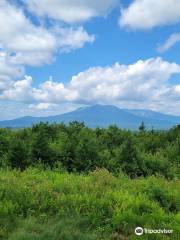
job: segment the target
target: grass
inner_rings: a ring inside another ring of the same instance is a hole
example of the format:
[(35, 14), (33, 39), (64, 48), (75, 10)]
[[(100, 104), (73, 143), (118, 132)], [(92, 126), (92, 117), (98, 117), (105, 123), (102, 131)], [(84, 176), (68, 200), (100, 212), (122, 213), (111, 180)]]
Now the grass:
[(142, 239), (170, 239), (179, 240), (180, 228), (180, 196), (179, 187), (180, 185), (178, 180), (168, 181), (161, 177), (151, 177), (132, 180), (123, 175), (115, 177), (105, 170), (98, 170), (87, 175), (80, 175), (56, 172), (48, 170), (44, 171), (37, 169), (29, 169), (23, 172), (13, 170), (0, 170), (0, 239), (19, 240), (77, 240), (127, 240), (140, 239), (134, 233), (134, 229), (138, 226), (151, 229), (173, 229), (174, 233), (170, 235), (154, 234), (153, 235), (147, 234), (140, 237)]

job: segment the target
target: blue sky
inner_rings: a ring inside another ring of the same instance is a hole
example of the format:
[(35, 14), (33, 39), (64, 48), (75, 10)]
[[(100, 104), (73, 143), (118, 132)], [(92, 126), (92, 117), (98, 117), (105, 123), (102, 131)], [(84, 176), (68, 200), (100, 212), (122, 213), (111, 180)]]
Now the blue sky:
[(180, 44), (176, 44), (171, 50), (160, 54), (157, 50), (158, 44), (164, 43), (172, 33), (179, 31), (179, 24), (157, 27), (153, 29), (144, 31), (142, 30), (138, 31), (120, 28), (117, 23), (120, 11), (118, 7), (106, 18), (96, 18), (84, 24), (85, 28), (89, 34), (95, 34), (97, 40), (92, 44), (87, 44), (82, 48), (66, 54), (67, 53), (61, 54), (56, 56), (56, 61), (49, 65), (43, 66), (41, 68), (35, 69), (31, 67), (27, 68), (27, 72), (39, 81), (43, 81), (51, 75), (55, 81), (62, 81), (64, 82), (69, 81), (72, 76), (93, 66), (104, 66), (114, 64), (115, 62), (119, 62), (123, 64), (131, 64), (141, 59), (146, 59), (159, 56), (168, 61), (174, 61), (180, 64), (179, 51), (180, 53)]
[(180, 115), (180, 60), (179, 56), (180, 48), (180, 5), (179, 0), (157, 0), (140, 0), (101, 0), (94, 2), (87, 0), (45, 0), (21, 0), (13, 1), (3, 0), (0, 4), (0, 17), (6, 20), (0, 26), (0, 109), (1, 113), (0, 120), (14, 118), (26, 115), (40, 116), (52, 115), (69, 111), (83, 105), (98, 104), (113, 104), (123, 108), (144, 108), (171, 114)]

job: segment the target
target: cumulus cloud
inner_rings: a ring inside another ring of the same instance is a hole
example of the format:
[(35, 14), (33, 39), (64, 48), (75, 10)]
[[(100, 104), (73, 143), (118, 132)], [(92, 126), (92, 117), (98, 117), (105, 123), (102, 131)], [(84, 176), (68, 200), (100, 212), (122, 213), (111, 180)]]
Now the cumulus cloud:
[(157, 52), (164, 52), (168, 50), (173, 47), (176, 43), (180, 42), (180, 33), (175, 33), (171, 35), (166, 41), (163, 45), (159, 46), (157, 50), (159, 51)]
[(23, 67), (18, 65), (14, 65), (10, 62), (6, 52), (0, 50), (0, 92), (8, 88), (10, 85), (12, 81), (12, 79), (17, 79), (23, 75), (24, 73), (24, 69)]
[[(0, 0), (0, 19), (3, 19), (0, 22), (0, 92), (5, 91), (4, 93), (7, 98), (13, 98), (15, 99), (22, 96), (21, 92), (27, 92), (29, 86), (29, 94), (27, 97), (28, 100), (32, 92), (30, 87), (32, 80), (26, 78), (22, 81), (14, 81), (22, 78), (25, 72), (25, 65), (37, 66), (50, 63), (54, 59), (56, 54), (63, 52), (68, 52), (83, 47), (87, 42), (92, 43), (95, 39), (95, 35), (90, 35), (85, 31), (83, 27), (62, 27), (56, 23), (53, 27), (47, 28), (40, 25), (35, 25), (25, 14), (21, 8), (11, 4), (8, 0)], [(23, 96), (26, 98), (26, 95)]]
[(171, 105), (171, 113), (180, 114), (178, 106), (180, 106), (180, 85), (171, 85), (169, 82), (173, 74), (180, 74), (180, 65), (162, 60), (161, 58), (154, 58), (146, 60), (142, 60), (130, 65), (122, 65), (118, 63), (111, 66), (103, 67), (97, 67), (91, 68), (72, 77), (71, 81), (66, 85), (49, 80), (40, 85), (36, 88), (32, 87), (32, 77), (26, 77), (26, 79), (13, 83), (11, 87), (0, 95), (0, 99), (23, 101), (27, 102), (27, 100), (33, 104), (42, 104), (39, 106), (48, 106), (48, 104), (59, 104), (65, 102), (83, 104), (93, 104), (97, 103), (104, 104), (114, 104), (123, 107), (138, 107), (149, 108), (162, 111), (165, 106), (168, 110)]
[(55, 53), (65, 51), (70, 51), (79, 48), (83, 47), (86, 42), (93, 42), (95, 39), (95, 37), (90, 35), (81, 27), (76, 27), (72, 28), (68, 27), (61, 27), (57, 25), (52, 28), (46, 28), (42, 26), (38, 26), (32, 23), (25, 15), (22, 9), (15, 6), (11, 4), (4, 0), (0, 0), (0, 19), (4, 19), (0, 23), (0, 44), (1, 48), (5, 50), (9, 54), (9, 58), (13, 64), (22, 64), (35, 66), (50, 63), (53, 58)]
[(95, 37), (94, 35), (90, 35), (85, 31), (83, 27), (73, 28), (72, 27), (66, 28), (61, 28), (57, 27), (53, 29), (53, 31), (56, 35), (58, 40), (57, 46), (58, 44), (60, 52), (68, 52), (75, 49), (80, 48), (82, 48), (86, 42), (92, 43), (95, 41)]
[[(35, 49), (33, 49), (33, 45), (31, 50), (24, 50), (23, 52), (23, 46), (20, 51), (18, 51), (14, 54), (10, 55), (11, 62), (17, 64), (24, 64), (34, 66), (36, 66), (49, 63), (53, 60), (55, 53), (62, 52), (69, 52), (76, 49), (81, 48), (88, 42), (90, 43), (94, 42), (95, 38), (95, 36), (94, 35), (90, 35), (82, 28), (84, 27), (70, 28), (63, 28), (57, 27), (50, 30), (49, 33), (51, 36), (54, 42), (54, 44), (52, 48), (46, 48), (42, 46), (38, 48), (36, 45), (36, 40), (35, 42), (34, 40), (34, 45)], [(50, 44), (50, 41), (48, 41), (48, 38), (45, 38), (48, 44)], [(40, 45), (42, 41), (37, 41)]]
[(107, 15), (110, 11), (118, 2), (118, 0), (102, 0), (100, 1), (84, 0), (34, 0), (23, 0), (28, 6), (30, 10), (41, 16), (47, 16), (53, 19), (59, 20), (63, 21), (67, 23), (71, 23), (82, 22), (88, 20), (93, 17)]
[(124, 27), (129, 27), (133, 29), (149, 29), (158, 26), (172, 24), (180, 22), (180, 1), (178, 0), (136, 0), (132, 2), (128, 8), (123, 9), (119, 20), (119, 24)]
[(29, 102), (33, 101), (33, 88), (31, 86), (32, 82), (32, 78), (29, 76), (25, 76), (25, 79), (17, 81), (11, 82), (11, 85), (6, 89), (5, 89), (0, 97), (0, 99), (9, 100), (20, 101)]
[(63, 83), (54, 82), (51, 80), (45, 81), (44, 83), (40, 84), (38, 88), (32, 87), (32, 81), (33, 81), (31, 76), (24, 76), (26, 77), (22, 80), (12, 82), (10, 86), (5, 90), (3, 92), (0, 96), (1, 101), (2, 100), (10, 100), (22, 102), (27, 103), (61, 103), (67, 101), (71, 102), (72, 101), (76, 99), (76, 92), (74, 92), (70, 89), (67, 87), (65, 87)]

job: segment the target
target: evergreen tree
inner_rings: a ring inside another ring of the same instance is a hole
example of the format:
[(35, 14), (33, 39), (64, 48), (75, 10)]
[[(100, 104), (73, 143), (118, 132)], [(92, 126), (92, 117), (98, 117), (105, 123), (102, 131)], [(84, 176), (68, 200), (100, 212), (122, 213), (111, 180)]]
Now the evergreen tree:
[(144, 122), (142, 121), (141, 125), (139, 127), (139, 131), (141, 132), (145, 132), (146, 128)]
[(17, 168), (21, 170), (25, 170), (25, 168), (27, 168), (29, 164), (29, 157), (30, 157), (29, 153), (29, 149), (25, 142), (20, 139), (16, 138), (18, 139), (13, 139), (13, 140), (10, 144), (9, 152), (8, 155), (9, 161), (11, 165), (12, 168)]
[(52, 167), (54, 163), (49, 146), (49, 140), (47, 136), (44, 132), (40, 132), (38, 133), (37, 133), (33, 142), (32, 147), (32, 155), (33, 161), (35, 164), (38, 163), (45, 164), (43, 165), (48, 166)]
[(133, 178), (134, 177), (136, 177), (142, 175), (141, 170), (142, 166), (141, 165), (141, 159), (137, 149), (134, 142), (131, 138), (128, 138), (123, 144), (121, 148), (121, 151), (119, 151), (119, 160), (121, 167), (122, 170), (128, 175)]

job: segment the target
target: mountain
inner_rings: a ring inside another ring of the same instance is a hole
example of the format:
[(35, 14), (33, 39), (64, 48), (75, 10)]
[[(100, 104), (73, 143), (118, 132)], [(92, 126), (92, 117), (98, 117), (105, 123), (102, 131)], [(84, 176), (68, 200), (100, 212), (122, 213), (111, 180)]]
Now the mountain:
[(180, 117), (168, 115), (148, 110), (135, 110), (121, 109), (117, 107), (109, 105), (94, 105), (92, 106), (80, 108), (74, 111), (59, 115), (55, 116), (43, 117), (32, 117), (28, 116), (12, 120), (0, 121), (0, 127), (20, 128), (32, 126), (32, 125), (40, 122), (59, 123), (63, 122), (68, 123), (72, 121), (76, 121), (83, 122), (88, 126), (93, 128), (96, 127), (106, 127), (110, 125), (115, 124), (122, 128), (130, 129), (134, 130), (138, 128), (143, 120), (145, 124), (148, 129), (153, 127), (156, 129), (166, 129), (170, 128), (175, 125), (180, 124)]
[(178, 123), (180, 122), (180, 116), (176, 116), (164, 114), (150, 110), (136, 110), (138, 109), (128, 110), (126, 108), (126, 111), (140, 117), (150, 118), (152, 120), (160, 120), (173, 122)]

